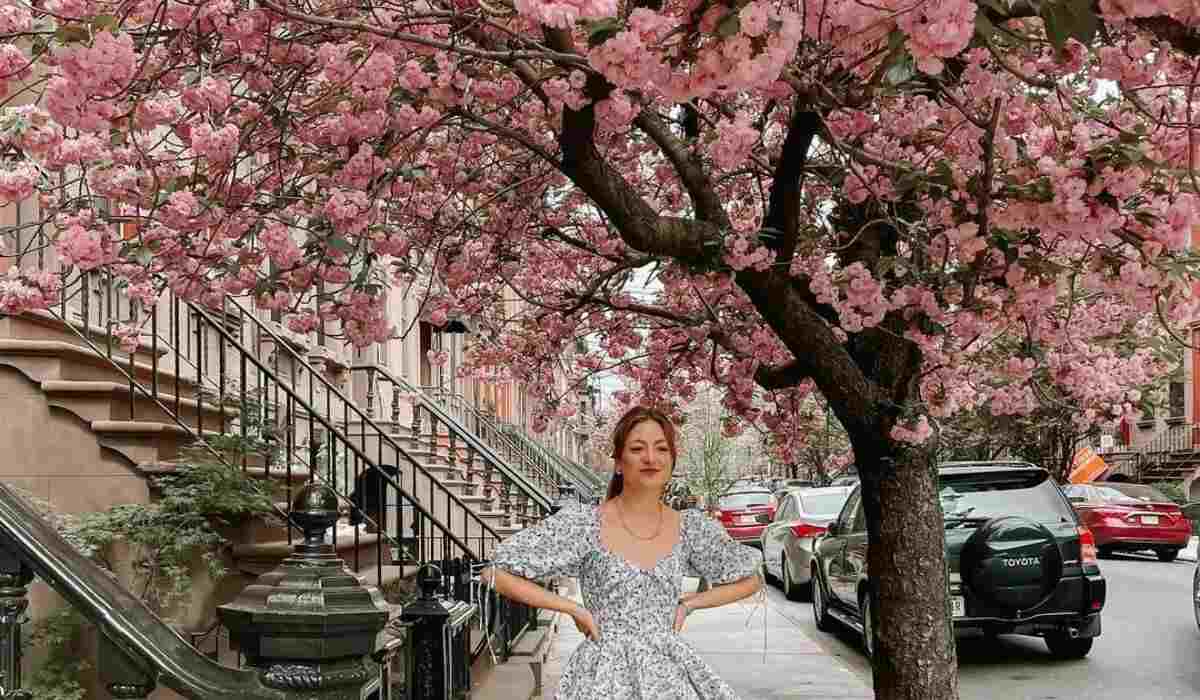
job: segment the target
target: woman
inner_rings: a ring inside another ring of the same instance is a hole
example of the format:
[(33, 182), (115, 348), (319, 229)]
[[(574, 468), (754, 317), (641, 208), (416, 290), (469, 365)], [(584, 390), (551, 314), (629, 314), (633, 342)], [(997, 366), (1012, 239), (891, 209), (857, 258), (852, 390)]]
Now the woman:
[[(674, 426), (663, 413), (639, 406), (624, 414), (613, 434), (614, 471), (606, 500), (601, 506), (567, 508), (500, 544), (483, 578), (502, 595), (534, 607), (568, 613), (587, 639), (576, 649), (564, 669), (557, 700), (736, 700), (737, 696), (679, 635), (690, 613), (742, 600), (761, 589), (759, 551), (734, 543), (719, 524), (697, 510), (678, 512), (664, 506), (661, 497), (677, 458)], [(581, 585), (583, 606), (529, 581), (553, 576), (578, 576)], [(683, 594), (682, 579), (685, 574), (702, 576), (712, 587), (702, 593)]]

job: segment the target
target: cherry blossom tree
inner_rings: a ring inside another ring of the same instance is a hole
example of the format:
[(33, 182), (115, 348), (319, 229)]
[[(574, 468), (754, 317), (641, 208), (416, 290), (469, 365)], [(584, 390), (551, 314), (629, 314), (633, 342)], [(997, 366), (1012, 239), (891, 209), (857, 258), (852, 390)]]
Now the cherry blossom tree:
[[(617, 370), (651, 402), (687, 402), (705, 383), (720, 386), (733, 421), (772, 432), (784, 462), (802, 445), (804, 401), (818, 391), (847, 432), (864, 485), (876, 630), (875, 689), (879, 698), (952, 698), (958, 693), (932, 456), (939, 422), (966, 410), (1023, 416), (1035, 408), (1034, 380), (1051, 383), (1087, 422), (1115, 421), (1133, 412), (1134, 394), (1158, 370), (1150, 354), (1115, 342), (1125, 334), (1184, 333), (1197, 272), (1189, 246), (1198, 211), (1195, 120), (1200, 12), (1179, 0), (880, 0), (196, 0), (0, 0), (0, 201), (37, 211), (6, 232), (7, 255), (25, 258), (44, 247), (71, 270), (112, 269), (132, 297), (151, 303), (162, 289), (208, 304), (234, 293), (283, 314), (298, 333), (333, 324), (355, 346), (381, 341), (392, 333), (384, 302), (391, 289), (423, 294), (429, 321), (466, 313), (484, 329), (470, 367), (501, 366), (530, 385), (546, 387), (540, 419), (568, 415), (574, 402), (551, 393), (560, 358), (570, 353), (572, 377)], [(61, 295), (62, 275), (9, 262), (0, 289), (0, 313), (49, 306)]]

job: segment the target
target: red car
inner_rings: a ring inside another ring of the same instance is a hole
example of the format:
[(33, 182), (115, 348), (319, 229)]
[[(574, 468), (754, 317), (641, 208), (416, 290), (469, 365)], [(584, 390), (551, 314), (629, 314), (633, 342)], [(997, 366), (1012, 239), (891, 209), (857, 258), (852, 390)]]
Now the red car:
[(1064, 487), (1064, 491), (1085, 526), (1094, 534), (1098, 550), (1103, 556), (1116, 551), (1154, 551), (1160, 560), (1166, 562), (1174, 561), (1181, 549), (1186, 548), (1192, 534), (1191, 523), (1183, 514), (1179, 505), (1152, 487), (1145, 485), (1120, 482), (1096, 482), (1088, 484), (1073, 484)]
[(726, 530), (735, 541), (761, 548), (761, 533), (774, 516), (776, 503), (772, 493), (767, 490), (754, 489), (729, 492), (722, 495), (718, 501), (719, 519)]

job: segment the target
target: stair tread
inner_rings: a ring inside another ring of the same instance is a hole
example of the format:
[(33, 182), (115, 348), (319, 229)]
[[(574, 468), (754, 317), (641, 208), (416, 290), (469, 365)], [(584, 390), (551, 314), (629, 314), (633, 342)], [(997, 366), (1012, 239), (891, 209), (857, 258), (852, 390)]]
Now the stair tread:
[[(44, 380), (41, 384), (42, 391), (49, 394), (81, 394), (90, 395), (107, 393), (128, 395), (131, 389), (128, 383), (97, 380)], [(193, 398), (181, 396), (177, 398), (181, 406), (186, 406), (190, 408), (198, 407), (201, 403)], [(157, 398), (166, 404), (175, 404), (176, 394), (160, 391)], [(236, 415), (240, 412), (236, 405), (228, 402), (219, 410), (228, 415)], [(204, 401), (204, 408), (212, 413), (218, 410), (217, 401)], [(141, 398), (149, 400), (151, 397), (135, 389)]]
[(122, 420), (98, 420), (89, 422), (91, 429), (96, 432), (115, 433), (124, 433), (138, 435), (168, 433), (182, 435), (189, 435), (188, 430), (176, 424), (150, 421)]
[[(107, 357), (87, 347), (64, 341), (50, 340), (36, 340), (17, 338), (0, 338), (0, 354), (27, 355), (55, 357), (65, 355), (71, 355), (78, 359), (104, 366), (113, 364)], [(181, 386), (195, 388), (196, 380), (175, 374), (166, 368), (159, 366), (156, 372), (161, 376), (171, 377), (172, 384), (177, 375)], [(136, 370), (149, 373), (155, 372), (155, 366), (142, 362), (134, 362), (133, 366)], [(121, 367), (128, 367), (129, 363), (126, 358), (119, 358)]]

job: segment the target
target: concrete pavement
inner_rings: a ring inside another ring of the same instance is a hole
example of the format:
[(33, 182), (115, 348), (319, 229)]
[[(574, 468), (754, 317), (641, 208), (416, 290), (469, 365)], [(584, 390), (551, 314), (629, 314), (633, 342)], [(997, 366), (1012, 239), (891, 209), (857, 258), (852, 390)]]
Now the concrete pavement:
[[(683, 632), (685, 638), (715, 670), (744, 700), (874, 698), (871, 688), (839, 659), (827, 652), (827, 647), (818, 645), (796, 620), (796, 610), (783, 607), (773, 598), (766, 603), (749, 601), (693, 614)], [(573, 650), (584, 639), (569, 619), (560, 619), (558, 634), (544, 667), (544, 696), (532, 696), (533, 682), (528, 664), (516, 659), (493, 669), (477, 680), (471, 696), (473, 700), (523, 700), (540, 697), (553, 698), (563, 666)]]

